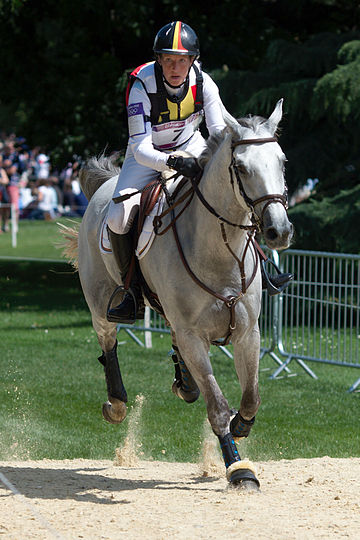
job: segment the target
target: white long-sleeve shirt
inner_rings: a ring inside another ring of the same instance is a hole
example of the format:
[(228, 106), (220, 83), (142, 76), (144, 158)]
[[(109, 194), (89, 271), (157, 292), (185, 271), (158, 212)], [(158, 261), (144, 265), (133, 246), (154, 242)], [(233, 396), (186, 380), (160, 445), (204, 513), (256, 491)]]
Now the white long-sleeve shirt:
[[(129, 132), (130, 134), (127, 155), (133, 155), (135, 159), (138, 163), (154, 170), (162, 172), (167, 168), (166, 163), (168, 157), (168, 153), (155, 149), (153, 142), (153, 130), (150, 121), (145, 121), (144, 126), (143, 133), (131, 135), (131, 129), (129, 121)], [(210, 135), (219, 130), (222, 130), (225, 126), (221, 108), (221, 102), (218, 87), (207, 73), (202, 72), (203, 78), (203, 108), (205, 116), (206, 125)], [(133, 104), (137, 105), (142, 104), (143, 113), (145, 118), (150, 118), (151, 110), (151, 102), (141, 82), (137, 80), (133, 85), (130, 92), (128, 110)], [(174, 89), (165, 84), (166, 89), (171, 96), (183, 90)], [(196, 131), (194, 136), (196, 137)]]

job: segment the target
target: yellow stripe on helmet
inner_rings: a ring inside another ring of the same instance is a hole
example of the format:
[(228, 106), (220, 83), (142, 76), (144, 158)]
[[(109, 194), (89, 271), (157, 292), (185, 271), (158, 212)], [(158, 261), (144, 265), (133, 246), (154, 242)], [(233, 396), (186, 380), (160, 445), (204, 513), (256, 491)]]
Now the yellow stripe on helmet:
[(181, 21), (176, 21), (174, 32), (172, 48), (172, 50), (184, 51), (188, 51), (183, 46), (181, 40)]
[(179, 48), (179, 42), (181, 27), (181, 22), (179, 21), (177, 21), (175, 25), (172, 49), (174, 50), (178, 50)]

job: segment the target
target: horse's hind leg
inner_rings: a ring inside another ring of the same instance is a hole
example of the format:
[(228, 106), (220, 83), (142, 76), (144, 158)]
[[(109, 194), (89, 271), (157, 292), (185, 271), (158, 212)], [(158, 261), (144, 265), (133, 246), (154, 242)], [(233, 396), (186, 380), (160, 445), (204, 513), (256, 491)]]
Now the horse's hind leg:
[[(108, 401), (103, 404), (103, 415), (105, 420), (111, 423), (119, 423), (123, 421), (126, 416), (126, 407), (127, 397), (125, 388), (122, 379), (117, 354), (117, 329), (115, 323), (111, 323), (106, 320), (106, 308), (108, 299), (117, 284), (108, 276), (105, 280), (106, 273), (106, 269), (99, 255), (96, 262), (87, 242), (82, 247), (83, 258), (86, 263), (79, 265), (79, 274), (85, 298), (91, 313), (93, 326), (102, 350), (102, 354), (99, 359), (104, 368), (108, 397)], [(96, 249), (93, 246), (93, 252), (97, 253)], [(83, 260), (79, 258), (79, 263)]]
[(116, 325), (107, 321), (102, 313), (101, 307), (98, 311), (94, 304), (91, 309), (93, 326), (98, 338), (99, 343), (102, 349), (102, 354), (98, 359), (104, 368), (108, 399), (103, 405), (102, 410), (104, 419), (110, 423), (117, 424), (122, 422), (126, 416), (126, 409), (127, 395), (121, 374), (117, 353), (117, 341), (116, 337), (117, 333)]
[(173, 349), (174, 353), (172, 356), (175, 368), (175, 374), (174, 381), (172, 385), (172, 390), (175, 395), (187, 403), (192, 403), (196, 401), (200, 395), (200, 391), (185, 362), (181, 355), (176, 343), (176, 338), (175, 333), (171, 331)]

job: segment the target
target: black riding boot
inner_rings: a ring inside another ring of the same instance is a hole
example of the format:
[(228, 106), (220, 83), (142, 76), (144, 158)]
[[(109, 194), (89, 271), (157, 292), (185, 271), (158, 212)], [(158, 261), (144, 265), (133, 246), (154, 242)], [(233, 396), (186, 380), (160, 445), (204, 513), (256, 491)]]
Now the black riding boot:
[(262, 281), (262, 286), (263, 290), (267, 290), (268, 294), (272, 296), (279, 294), (287, 287), (294, 278), (294, 275), (290, 273), (280, 273), (277, 267), (275, 267), (278, 272), (278, 275), (271, 275), (265, 270), (265, 265), (262, 261), (261, 267)]
[[(134, 324), (137, 318), (143, 318), (144, 314), (144, 303), (141, 288), (138, 277), (137, 272), (135, 267), (129, 290), (125, 292), (123, 300), (119, 305), (109, 310), (107, 314), (107, 321), (126, 324)], [(121, 274), (122, 281), (124, 281), (130, 266), (133, 252), (133, 240), (131, 232), (121, 235), (115, 233), (108, 228), (109, 237), (113, 253)]]

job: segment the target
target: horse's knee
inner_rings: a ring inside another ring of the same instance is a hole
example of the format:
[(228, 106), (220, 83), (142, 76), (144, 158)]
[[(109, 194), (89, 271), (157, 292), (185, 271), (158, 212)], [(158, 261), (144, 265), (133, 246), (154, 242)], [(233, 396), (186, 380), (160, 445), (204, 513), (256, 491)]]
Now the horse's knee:
[(208, 386), (206, 390), (202, 392), (206, 401), (208, 417), (209, 421), (214, 432), (217, 436), (223, 436), (228, 430), (230, 418), (230, 409), (227, 401), (223, 395), (213, 375), (212, 374), (208, 381)]
[(251, 390), (245, 390), (243, 393), (240, 406), (240, 411), (241, 415), (244, 419), (249, 420), (253, 418), (257, 412), (261, 402), (257, 385), (256, 388), (252, 388)]

